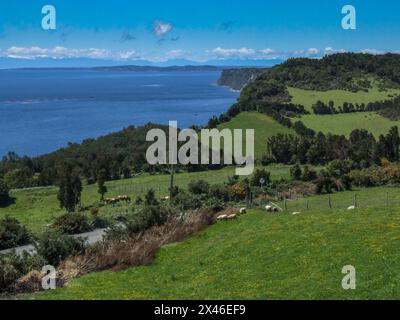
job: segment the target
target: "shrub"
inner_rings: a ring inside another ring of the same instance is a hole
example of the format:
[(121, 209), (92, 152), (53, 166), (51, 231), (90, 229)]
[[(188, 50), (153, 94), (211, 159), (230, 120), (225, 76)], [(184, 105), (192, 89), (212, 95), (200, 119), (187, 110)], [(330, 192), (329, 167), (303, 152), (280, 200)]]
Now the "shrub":
[(4, 293), (6, 292), (10, 293), (14, 291), (14, 287), (18, 279), (24, 275), (34, 270), (41, 269), (45, 262), (39, 255), (31, 255), (25, 252), (21, 254), (16, 254), (14, 251), (8, 254), (4, 254), (0, 255), (0, 293)]
[(270, 173), (264, 169), (256, 169), (251, 178), (250, 182), (252, 186), (260, 186), (260, 180), (263, 179), (264, 181), (264, 185), (268, 184), (270, 181)]
[(153, 189), (149, 189), (146, 194), (145, 197), (145, 205), (148, 206), (157, 206), (159, 204), (155, 196), (155, 191)]
[(208, 182), (205, 181), (200, 179), (200, 180), (195, 181), (191, 181), (188, 186), (189, 193), (190, 192), (194, 194), (207, 194), (209, 191), (210, 186), (209, 186)]
[(338, 180), (331, 176), (326, 172), (321, 172), (320, 176), (318, 178), (315, 182), (316, 188), (316, 193), (319, 194), (328, 193), (328, 194), (333, 192), (334, 191), (340, 191), (344, 189), (342, 183)]
[(300, 180), (302, 176), (302, 172), (301, 167), (297, 164), (293, 166), (290, 169), (290, 173), (291, 177), (295, 180)]
[(229, 186), (229, 191), (232, 199), (233, 199), (236, 201), (242, 200), (246, 198), (248, 187), (245, 182), (239, 182), (231, 186)]
[(62, 235), (59, 231), (51, 230), (43, 233), (35, 244), (36, 251), (47, 263), (56, 267), (65, 258), (83, 253), (85, 251), (86, 245), (85, 244), (86, 240), (82, 238), (75, 238), (70, 236)]
[(203, 207), (206, 209), (210, 209), (215, 212), (221, 211), (225, 206), (224, 202), (220, 199), (215, 197), (210, 197), (212, 198), (208, 198), (204, 203), (202, 207)]
[(304, 169), (302, 176), (302, 180), (305, 181), (313, 181), (317, 179), (317, 172), (313, 169), (311, 169), (307, 166), (305, 166)]
[(54, 227), (56, 227), (61, 233), (66, 234), (77, 234), (87, 232), (93, 230), (89, 223), (87, 217), (80, 213), (67, 213), (57, 218), (54, 223)]
[(141, 205), (143, 203), (143, 199), (139, 196), (137, 196), (137, 198), (135, 200), (135, 204), (137, 205)]
[(222, 185), (213, 185), (210, 187), (209, 194), (209, 195), (216, 198), (226, 202), (227, 201), (229, 201), (230, 197), (229, 191), (227, 187)]
[(148, 229), (154, 226), (158, 226), (164, 224), (167, 220), (171, 213), (171, 212), (168, 208), (160, 206), (147, 206), (135, 215), (132, 220), (129, 221), (125, 224), (129, 234), (137, 233)]
[(28, 244), (30, 240), (30, 235), (26, 228), (19, 223), (19, 221), (14, 218), (8, 217), (3, 218), (5, 219), (0, 220), (0, 249), (6, 249), (14, 247)]
[(178, 195), (175, 196), (172, 200), (173, 205), (182, 210), (199, 209), (202, 205), (202, 201), (201, 196), (197, 195), (196, 195), (182, 191), (180, 191)]
[(264, 154), (261, 159), (261, 163), (263, 166), (267, 166), (271, 164), (276, 162), (276, 160), (271, 156), (267, 154)]
[(9, 191), (9, 187), (7, 185), (4, 181), (5, 180), (0, 179), (0, 206), (2, 206), (7, 205), (10, 201)]

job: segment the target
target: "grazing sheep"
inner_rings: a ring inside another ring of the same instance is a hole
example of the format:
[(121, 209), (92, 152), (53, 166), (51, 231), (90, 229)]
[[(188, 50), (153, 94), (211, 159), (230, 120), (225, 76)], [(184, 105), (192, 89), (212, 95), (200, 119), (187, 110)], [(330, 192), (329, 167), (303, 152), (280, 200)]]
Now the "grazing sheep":
[(301, 213), (302, 212), (293, 212), (292, 215), (297, 215)]
[(241, 214), (246, 214), (247, 210), (246, 212), (246, 208), (241, 208), (239, 212)]
[(348, 206), (347, 210), (355, 210), (356, 208), (354, 205), (349, 207)]
[(273, 208), (272, 206), (268, 205), (266, 206), (265, 207), (266, 211), (271, 212), (272, 212)]

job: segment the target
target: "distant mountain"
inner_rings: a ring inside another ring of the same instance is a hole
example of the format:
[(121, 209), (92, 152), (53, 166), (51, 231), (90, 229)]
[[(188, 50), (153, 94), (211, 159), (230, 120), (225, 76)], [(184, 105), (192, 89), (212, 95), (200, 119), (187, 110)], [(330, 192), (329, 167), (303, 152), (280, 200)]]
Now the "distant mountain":
[(213, 66), (209, 65), (188, 65), (180, 66), (178, 65), (162, 67), (160, 66), (149, 66), (127, 65), (122, 65), (120, 66), (94, 67), (93, 70), (102, 71), (118, 71), (135, 72), (158, 71), (220, 71), (224, 69), (224, 67)]
[(123, 61), (107, 60), (84, 58), (72, 58), (58, 59), (48, 58), (26, 59), (19, 59), (4, 57), (0, 57), (0, 69), (33, 68), (83, 68), (124, 66), (142, 66), (161, 67), (184, 66), (201, 66), (205, 65), (209, 66), (226, 67), (236, 68), (237, 67), (270, 67), (282, 62), (282, 60), (252, 60), (234, 59), (224, 60), (220, 59), (201, 62), (194, 61), (183, 59), (175, 59), (162, 62), (154, 62), (146, 60), (137, 60)]

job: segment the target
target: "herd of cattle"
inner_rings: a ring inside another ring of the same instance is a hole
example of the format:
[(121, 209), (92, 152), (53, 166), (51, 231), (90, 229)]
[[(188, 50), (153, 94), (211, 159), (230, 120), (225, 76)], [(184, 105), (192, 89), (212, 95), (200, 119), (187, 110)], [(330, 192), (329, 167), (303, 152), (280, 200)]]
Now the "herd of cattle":
[(106, 198), (105, 197), (104, 202), (109, 205), (114, 205), (118, 203), (123, 201), (127, 202), (131, 202), (131, 198), (129, 196), (125, 195), (121, 195), (114, 198)]

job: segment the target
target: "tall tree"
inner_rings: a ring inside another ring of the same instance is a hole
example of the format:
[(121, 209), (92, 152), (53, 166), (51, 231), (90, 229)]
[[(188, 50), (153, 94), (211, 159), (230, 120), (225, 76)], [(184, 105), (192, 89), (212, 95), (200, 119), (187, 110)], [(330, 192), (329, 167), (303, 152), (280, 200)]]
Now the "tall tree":
[(60, 167), (58, 171), (59, 189), (58, 195), (58, 199), (60, 203), (60, 207), (66, 209), (70, 213), (75, 211), (76, 207), (80, 202), (81, 200), (82, 184), (80, 178), (79, 171), (75, 169), (71, 163), (63, 163)]
[(108, 191), (106, 185), (105, 187), (105, 183), (107, 179), (107, 171), (104, 169), (100, 169), (97, 175), (98, 192), (101, 196), (101, 200), (104, 200), (104, 196), (107, 192)]

